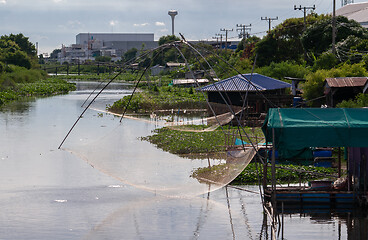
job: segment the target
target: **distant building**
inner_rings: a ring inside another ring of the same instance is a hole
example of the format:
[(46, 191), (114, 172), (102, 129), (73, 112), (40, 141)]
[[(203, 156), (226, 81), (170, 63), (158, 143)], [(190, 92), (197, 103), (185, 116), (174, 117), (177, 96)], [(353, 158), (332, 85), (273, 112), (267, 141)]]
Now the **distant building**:
[(344, 16), (348, 18), (350, 20), (354, 20), (361, 24), (363, 27), (368, 28), (368, 2), (364, 2), (360, 3), (354, 3), (346, 5), (336, 10), (336, 15), (339, 16)]
[(207, 79), (200, 79), (202, 78), (196, 79), (190, 79), (184, 78), (186, 79), (173, 79), (172, 84), (174, 85), (172, 86), (185, 87), (197, 87), (199, 85), (204, 85), (209, 83), (209, 80)]
[(79, 33), (76, 37), (76, 43), (68, 47), (63, 46), (60, 54), (59, 55), (59, 62), (68, 62), (79, 61), (94, 60), (95, 57), (100, 56), (107, 56), (112, 57), (113, 60), (120, 60), (124, 53), (130, 49), (135, 48), (139, 50), (144, 49), (150, 49), (154, 48), (158, 46), (158, 42), (154, 40), (154, 33)]
[[(98, 56), (107, 56), (111, 57), (113, 61), (120, 60), (124, 53), (133, 48), (136, 48), (139, 52), (141, 49), (148, 50), (158, 47), (158, 41), (154, 41), (154, 33), (79, 33), (76, 37), (76, 43), (70, 46), (63, 46), (61, 52), (58, 56), (58, 60), (60, 63), (67, 62), (83, 62), (87, 60), (94, 60)], [(216, 42), (210, 41), (188, 41), (193, 44), (199, 43), (216, 44)], [(229, 48), (235, 49), (239, 41), (234, 41), (232, 42), (228, 42)], [(177, 63), (170, 63), (166, 65), (169, 68), (175, 68), (179, 67)]]
[(156, 65), (150, 68), (151, 72), (152, 77), (153, 76), (157, 76), (162, 73), (165, 72), (166, 72), (166, 67), (164, 66)]

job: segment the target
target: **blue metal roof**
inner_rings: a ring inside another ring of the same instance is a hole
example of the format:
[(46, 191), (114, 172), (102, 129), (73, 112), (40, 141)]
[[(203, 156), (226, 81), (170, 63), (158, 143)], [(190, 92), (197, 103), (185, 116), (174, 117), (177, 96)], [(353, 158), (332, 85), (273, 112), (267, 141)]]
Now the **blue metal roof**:
[[(219, 91), (223, 92), (254, 91), (262, 91), (289, 88), (291, 87), (291, 84), (256, 73), (252, 74), (248, 73), (249, 74), (239, 74), (210, 85), (205, 86), (196, 90), (201, 91), (210, 92)], [(252, 84), (248, 82), (251, 80)]]

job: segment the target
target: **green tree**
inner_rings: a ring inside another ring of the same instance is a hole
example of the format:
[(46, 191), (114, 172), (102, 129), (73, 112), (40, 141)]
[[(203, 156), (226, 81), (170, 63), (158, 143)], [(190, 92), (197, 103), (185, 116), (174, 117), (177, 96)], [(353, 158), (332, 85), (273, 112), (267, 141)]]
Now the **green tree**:
[[(321, 69), (311, 73), (306, 76), (306, 83), (304, 84), (303, 91), (304, 91), (303, 96), (308, 100), (312, 100), (320, 97), (324, 95), (324, 82), (326, 78), (343, 77), (360, 77), (367, 76), (367, 72), (365, 68), (363, 63), (355, 64), (348, 64), (346, 63), (338, 68), (333, 68), (329, 70)], [(320, 105), (317, 101), (315, 105)]]
[(10, 36), (5, 35), (0, 38), (2, 40), (10, 40), (14, 42), (19, 46), (20, 50), (25, 52), (28, 56), (35, 58), (37, 58), (36, 48), (35, 48), (34, 44), (30, 42), (28, 37), (26, 37), (21, 33), (15, 35), (13, 34), (8, 35)]
[(95, 56), (95, 61), (98, 62), (111, 62), (111, 57), (107, 56), (97, 56), (96, 58)]
[(32, 66), (32, 59), (23, 51), (20, 48), (14, 41), (8, 39), (4, 39), (0, 38), (0, 61), (5, 63), (7, 64), (11, 64), (23, 67), (30, 69)]
[(50, 58), (53, 59), (57, 59), (58, 57), (58, 53), (61, 53), (61, 49), (54, 49), (50, 55)]
[(180, 38), (179, 38), (174, 35), (166, 35), (168, 36), (164, 36), (160, 37), (159, 41), (158, 42), (159, 46), (160, 46), (167, 43), (178, 41), (180, 41)]
[(133, 49), (126, 50), (128, 51), (124, 53), (124, 57), (125, 61), (129, 61), (135, 58), (137, 54), (138, 50), (135, 48), (131, 48)]
[[(300, 63), (304, 60), (304, 49), (302, 44), (301, 39), (303, 33), (304, 25), (304, 18), (291, 18), (284, 21), (284, 22), (278, 25), (266, 36), (260, 41), (256, 45), (255, 53), (259, 54), (258, 55), (257, 60), (257, 66), (263, 66), (268, 65), (272, 62), (294, 61)], [(307, 26), (311, 25), (320, 19), (326, 18), (324, 15), (309, 14), (306, 20)]]
[(281, 80), (284, 80), (285, 77), (304, 78), (305, 78), (306, 75), (310, 73), (310, 70), (305, 67), (304, 65), (298, 64), (288, 61), (284, 62), (276, 63), (272, 62), (269, 66), (265, 66), (257, 69), (257, 72), (264, 75)]
[(349, 101), (343, 100), (341, 103), (337, 104), (337, 107), (342, 108), (357, 108), (368, 107), (368, 94), (365, 94), (361, 93), (356, 96), (355, 100), (347, 100)]
[[(304, 46), (307, 51), (313, 53), (317, 57), (323, 53), (331, 49), (332, 41), (332, 33), (331, 16), (325, 16), (324, 18), (320, 19), (310, 26), (306, 30), (302, 37), (302, 42)], [(361, 26), (360, 24), (353, 20), (349, 20), (343, 16), (337, 16), (336, 21), (337, 22), (336, 26), (336, 42), (337, 46), (342, 45), (349, 48), (357, 42), (353, 37), (361, 39), (368, 39), (368, 30)], [(349, 41), (342, 43), (350, 37)], [(355, 43), (352, 42), (355, 41)]]

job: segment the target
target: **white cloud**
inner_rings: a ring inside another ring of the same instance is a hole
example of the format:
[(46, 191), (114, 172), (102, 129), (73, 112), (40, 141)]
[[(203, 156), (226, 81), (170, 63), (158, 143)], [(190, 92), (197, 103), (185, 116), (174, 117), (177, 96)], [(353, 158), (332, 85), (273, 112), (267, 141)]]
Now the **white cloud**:
[(134, 27), (144, 27), (149, 25), (149, 23), (144, 23), (140, 24), (133, 24)]
[(160, 32), (168, 32), (168, 29), (161, 29)]
[(6, 4), (8, 2), (5, 0), (0, 0), (0, 4)]
[(62, 0), (52, 0), (56, 3), (58, 3), (64, 1)]
[(163, 22), (155, 22), (155, 25), (158, 26), (165, 26), (165, 23)]
[(65, 25), (63, 24), (59, 24), (58, 27), (63, 29), (66, 30), (71, 30), (69, 29), (78, 30), (84, 28), (84, 24), (81, 22), (77, 20), (70, 20), (68, 21), (67, 21)]

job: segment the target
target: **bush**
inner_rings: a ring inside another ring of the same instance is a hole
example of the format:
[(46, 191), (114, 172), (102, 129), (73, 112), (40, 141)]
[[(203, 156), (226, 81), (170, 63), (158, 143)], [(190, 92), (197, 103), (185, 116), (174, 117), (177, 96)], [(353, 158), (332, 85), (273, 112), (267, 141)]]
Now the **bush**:
[(277, 63), (272, 62), (269, 66), (262, 67), (258, 69), (257, 68), (257, 72), (266, 76), (267, 76), (281, 80), (282, 80), (286, 77), (303, 78), (310, 72), (305, 66), (287, 61), (283, 62)]
[(365, 94), (361, 93), (356, 96), (355, 100), (349, 100), (347, 101), (345, 100), (338, 104), (337, 103), (337, 107), (342, 108), (355, 108), (368, 107), (368, 94)]
[(338, 60), (334, 54), (326, 52), (327, 53), (324, 53), (315, 60), (313, 67), (313, 71), (316, 71), (320, 69), (330, 69), (334, 67), (338, 64)]

